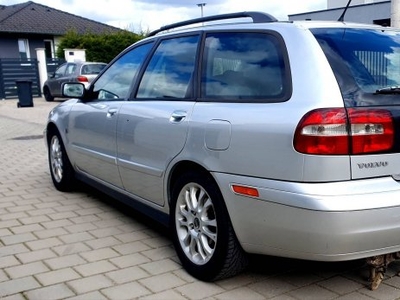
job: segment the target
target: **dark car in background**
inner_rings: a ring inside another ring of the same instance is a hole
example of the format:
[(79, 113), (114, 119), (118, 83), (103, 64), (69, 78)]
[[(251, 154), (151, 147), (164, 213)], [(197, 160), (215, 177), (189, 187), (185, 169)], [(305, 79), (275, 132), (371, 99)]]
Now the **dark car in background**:
[(43, 94), (46, 101), (53, 101), (55, 97), (62, 97), (62, 92), (61, 88), (63, 83), (70, 82), (81, 82), (87, 87), (94, 78), (104, 69), (107, 64), (100, 62), (69, 62), (60, 66), (54, 73), (50, 75), (48, 79), (45, 83), (43, 87)]

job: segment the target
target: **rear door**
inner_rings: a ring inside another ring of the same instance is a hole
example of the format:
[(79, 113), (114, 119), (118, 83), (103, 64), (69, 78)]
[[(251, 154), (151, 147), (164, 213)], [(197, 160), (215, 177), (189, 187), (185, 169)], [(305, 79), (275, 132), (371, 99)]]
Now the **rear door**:
[(181, 151), (185, 144), (188, 128), (188, 121), (195, 102), (193, 96), (193, 77), (199, 40), (199, 35), (192, 35), (161, 40), (154, 53), (138, 85), (136, 97), (122, 105), (119, 116), (117, 128), (118, 164), (124, 188), (129, 192), (160, 205), (163, 205), (163, 180), (166, 168), (171, 160)]

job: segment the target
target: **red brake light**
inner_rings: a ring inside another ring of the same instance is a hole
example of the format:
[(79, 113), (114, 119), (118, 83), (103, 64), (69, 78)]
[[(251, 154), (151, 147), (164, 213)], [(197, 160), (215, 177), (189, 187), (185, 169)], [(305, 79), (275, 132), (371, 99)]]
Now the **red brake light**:
[(352, 154), (375, 153), (389, 150), (392, 148), (394, 140), (394, 129), (392, 116), (389, 111), (376, 109), (358, 109), (354, 108), (348, 110), (350, 125), (350, 130), (352, 138)]
[(84, 76), (78, 76), (77, 78), (79, 82), (88, 82), (88, 78)]
[(299, 152), (307, 154), (326, 155), (342, 155), (374, 153), (390, 150), (393, 145), (394, 135), (393, 119), (389, 111), (380, 109), (351, 108), (347, 110), (344, 108), (328, 108), (314, 110), (306, 114), (301, 120), (297, 127), (294, 138), (294, 148)]
[(347, 118), (345, 108), (336, 108), (334, 109), (321, 109), (312, 111), (306, 114), (301, 120), (296, 130), (294, 141), (294, 147), (299, 152), (307, 154), (349, 154), (349, 139), (346, 127), (347, 127)]

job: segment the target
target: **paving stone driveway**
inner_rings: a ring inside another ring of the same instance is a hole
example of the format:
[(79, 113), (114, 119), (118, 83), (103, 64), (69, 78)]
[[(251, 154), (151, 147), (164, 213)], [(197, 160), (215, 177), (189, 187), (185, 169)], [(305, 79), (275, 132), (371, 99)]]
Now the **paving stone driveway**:
[(252, 256), (249, 269), (236, 277), (212, 283), (205, 283), (194, 279), (182, 269), (176, 257), (166, 230), (150, 220), (104, 195), (84, 186), (80, 187), (73, 193), (60, 193), (53, 188), (48, 169), (42, 133), (48, 111), (58, 103), (46, 103), (42, 98), (35, 98), (33, 108), (17, 108), (17, 100), (0, 101), (0, 299), (207, 299), (400, 299), (400, 277), (395, 276), (396, 270), (400, 270), (400, 264), (390, 266), (385, 279), (377, 291), (369, 291), (366, 287), (367, 269), (362, 261), (342, 263), (317, 263), (267, 257)]

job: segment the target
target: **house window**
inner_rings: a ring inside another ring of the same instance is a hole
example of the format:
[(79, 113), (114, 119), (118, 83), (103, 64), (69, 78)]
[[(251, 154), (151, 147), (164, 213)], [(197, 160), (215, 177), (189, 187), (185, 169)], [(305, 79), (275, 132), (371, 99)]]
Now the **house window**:
[(27, 39), (20, 39), (19, 38), (18, 43), (20, 58), (22, 59), (26, 59), (30, 58), (29, 46), (28, 41)]
[(54, 58), (54, 48), (53, 41), (51, 40), (44, 40), (45, 52), (46, 59), (47, 58)]

